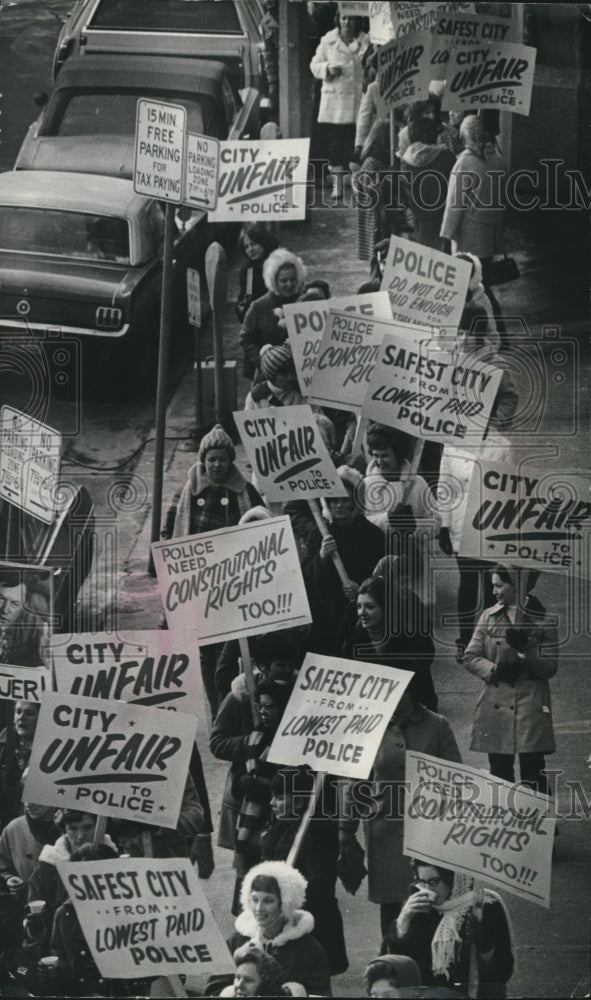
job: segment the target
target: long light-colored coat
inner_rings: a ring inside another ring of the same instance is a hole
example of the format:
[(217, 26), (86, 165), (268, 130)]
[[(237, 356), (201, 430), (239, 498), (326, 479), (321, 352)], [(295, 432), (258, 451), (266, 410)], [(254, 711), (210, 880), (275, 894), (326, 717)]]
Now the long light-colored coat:
[[(489, 680), (494, 666), (501, 658), (515, 655), (505, 638), (507, 627), (511, 624), (504, 607), (498, 604), (484, 611), (464, 655), (464, 665), (472, 673), (486, 682), (478, 701), (470, 746), (475, 751), (512, 755), (531, 752), (552, 753), (555, 749), (549, 684), (547, 680), (556, 674), (558, 666), (558, 638), (556, 629), (550, 625), (547, 618), (537, 619), (533, 631), (536, 638), (527, 653), (521, 678), (514, 684)], [(532, 626), (532, 620), (526, 614), (516, 625), (529, 630)]]
[[(505, 253), (504, 232), (504, 180), (507, 169), (506, 161), (497, 153), (492, 153), (483, 160), (471, 151), (465, 149), (457, 159), (449, 178), (446, 205), (440, 235), (444, 238), (455, 240), (457, 252), (469, 252), (482, 259)], [(492, 175), (499, 172), (503, 175), (499, 178)]]
[[(322, 85), (318, 119), (318, 123), (351, 124), (356, 122), (361, 100), (363, 75), (361, 59), (369, 44), (369, 37), (362, 31), (348, 46), (341, 38), (337, 27), (323, 36), (309, 67), (314, 76), (322, 81)], [(329, 64), (338, 64), (342, 70), (341, 75), (329, 80), (327, 74)]]

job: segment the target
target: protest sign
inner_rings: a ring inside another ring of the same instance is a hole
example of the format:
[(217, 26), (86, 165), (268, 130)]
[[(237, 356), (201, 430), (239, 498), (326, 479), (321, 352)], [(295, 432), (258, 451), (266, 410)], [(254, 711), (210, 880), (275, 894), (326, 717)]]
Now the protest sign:
[(238, 411), (233, 414), (240, 435), (260, 488), (269, 502), (296, 499), (308, 500), (327, 496), (347, 496), (347, 491), (339, 476), (320, 433), (311, 407), (307, 405), (276, 407), (252, 411)]
[(140, 707), (122, 702), (46, 692), (42, 700), (24, 791), (24, 801), (77, 809), (106, 816), (129, 819), (157, 826), (176, 828), (196, 729), (196, 720), (187, 714), (176, 713), (172, 728), (170, 716), (159, 709)]
[(310, 401), (323, 406), (329, 406), (350, 411), (360, 411), (384, 335), (392, 329), (392, 324), (330, 309), (310, 389)]
[(464, 306), (471, 274), (471, 266), (469, 262), (393, 235), (390, 241), (381, 287), (389, 292), (393, 318), (402, 322), (444, 327), (449, 331), (457, 330)]
[(439, 14), (445, 14), (460, 15), (474, 13), (475, 7), (474, 2), (425, 2), (414, 2), (401, 0), (403, 1), (390, 3), (392, 23), (395, 37), (400, 38), (406, 35), (427, 30), (433, 31)]
[(331, 309), (343, 312), (353, 312), (363, 316), (369, 316), (386, 321), (392, 319), (392, 311), (387, 291), (369, 293), (333, 298), (329, 300), (287, 303), (283, 307), (285, 320), (301, 392), (307, 396), (311, 385), (317, 357), (321, 344), (329, 311)]
[(370, 29), (370, 41), (375, 45), (385, 45), (395, 37), (394, 27), (392, 19), (391, 9), (393, 4), (384, 0), (372, 0), (369, 5)]
[(230, 221), (237, 222), (257, 221), (262, 222), (278, 222), (304, 219), (306, 211), (307, 175), (310, 139), (297, 138), (272, 140), (228, 140), (220, 143), (220, 162), (218, 184), (218, 200), (216, 209), (208, 213), (209, 221), (222, 222)]
[(414, 751), (406, 751), (406, 780), (411, 792), (405, 797), (404, 853), (423, 862), (465, 873), (530, 901), (549, 907), (555, 820), (550, 814), (550, 802), (546, 796), (494, 777), (475, 768), (452, 763)]
[(153, 544), (152, 549), (161, 595), (170, 631), (184, 635), (190, 632), (202, 646), (269, 631), (272, 627), (285, 628), (310, 623), (311, 617), (295, 541), (289, 517), (285, 516)]
[(432, 346), (432, 341), (418, 338), (409, 344), (409, 338), (387, 333), (383, 340), (363, 407), (363, 417), (397, 428), (419, 438), (436, 441), (452, 441), (456, 439), (482, 440), (502, 376), (502, 370), (477, 356)]
[(58, 484), (61, 454), (62, 436), (60, 432), (7, 405), (3, 405), (0, 412), (0, 497), (47, 523), (51, 523), (57, 510)]
[(567, 572), (586, 578), (591, 575), (591, 506), (589, 474), (532, 470), (524, 473), (512, 466), (484, 462), (475, 465), (470, 486), (460, 546), (460, 555), (510, 563), (546, 571)]
[(192, 974), (231, 973), (234, 966), (229, 950), (215, 921), (194, 868), (188, 859), (121, 858), (110, 860), (85, 862), (82, 866), (59, 862), (57, 870), (73, 905), (89, 949), (101, 975), (111, 980), (184, 973)]
[(435, 23), (433, 27), (433, 40), (431, 54), (432, 79), (445, 80), (451, 50), (458, 48), (474, 48), (478, 46), (486, 46), (491, 42), (517, 42), (516, 19), (468, 13), (453, 14), (437, 10)]
[(0, 699), (19, 701), (29, 701), (39, 703), (44, 692), (52, 689), (52, 680), (51, 671), (44, 666), (33, 667), (13, 666), (2, 663), (0, 667)]
[(307, 653), (295, 686), (268, 754), (268, 762), (287, 765), (309, 765), (312, 769), (352, 778), (368, 778), (384, 733), (394, 711), (413, 675), (411, 671), (397, 669), (393, 667)]
[(446, 74), (446, 84), (442, 106), (444, 110), (462, 111), (473, 109), (496, 109), (529, 116), (537, 50), (532, 47), (510, 42), (498, 42), (473, 48), (456, 48), (451, 52)]
[(431, 76), (430, 54), (432, 41), (430, 33), (425, 31), (397, 38), (380, 48), (377, 53), (378, 65), (377, 81), (378, 85), (378, 99), (383, 109), (389, 110), (427, 98)]
[(198, 647), (193, 643), (179, 644), (177, 637), (167, 630), (157, 629), (106, 633), (84, 633), (54, 636), (52, 640), (52, 656), (58, 692), (127, 702), (146, 707), (162, 707), (191, 714), (198, 714), (202, 697)]
[(367, 0), (340, 0), (338, 5), (340, 17), (349, 16), (369, 16), (371, 3)]

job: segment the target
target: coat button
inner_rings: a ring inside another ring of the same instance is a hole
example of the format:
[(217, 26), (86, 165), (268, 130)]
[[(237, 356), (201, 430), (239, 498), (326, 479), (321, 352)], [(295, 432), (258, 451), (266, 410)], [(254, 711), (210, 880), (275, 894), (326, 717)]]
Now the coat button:
[(85, 957), (87, 954), (86, 950), (82, 949), (81, 948), (80, 955), (81, 957)]

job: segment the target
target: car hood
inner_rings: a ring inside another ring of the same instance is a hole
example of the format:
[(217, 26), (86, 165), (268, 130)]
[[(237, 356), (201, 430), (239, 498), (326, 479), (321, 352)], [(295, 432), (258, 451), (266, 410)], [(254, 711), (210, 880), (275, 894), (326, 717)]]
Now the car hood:
[(136, 281), (141, 276), (142, 270), (133, 268), (129, 265), (90, 263), (72, 260), (47, 259), (24, 255), (0, 252), (0, 296), (15, 295), (32, 298), (37, 297), (76, 300), (89, 300), (112, 301), (121, 296), (130, 293)]
[(25, 169), (80, 172), (133, 179), (134, 161), (134, 139), (107, 135), (105, 136), (84, 136), (68, 137), (52, 136), (28, 137), (23, 144), (14, 168), (20, 170)]

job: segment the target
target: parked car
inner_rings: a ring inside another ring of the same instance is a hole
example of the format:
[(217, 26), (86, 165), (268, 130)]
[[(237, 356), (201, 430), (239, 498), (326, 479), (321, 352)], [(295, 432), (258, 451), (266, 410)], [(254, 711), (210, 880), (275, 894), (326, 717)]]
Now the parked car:
[[(132, 181), (122, 178), (67, 172), (58, 175), (40, 170), (0, 173), (0, 331), (18, 329), (25, 320), (34, 347), (35, 335), (41, 340), (47, 328), (60, 328), (63, 334), (78, 337), (82, 344), (82, 363), (87, 372), (104, 362), (109, 382), (117, 380), (129, 387), (153, 377), (159, 324), (164, 218), (162, 203), (134, 193)], [(198, 268), (205, 289), (204, 262), (206, 248), (212, 240), (228, 240), (224, 226), (208, 224), (204, 213), (194, 210), (183, 223), (176, 239), (173, 281), (173, 330), (180, 339), (187, 331), (186, 267)]]
[(15, 163), (15, 169), (60, 170), (102, 173), (131, 178), (133, 174), (134, 144), (137, 102), (141, 97), (184, 106), (187, 113), (187, 131), (223, 139), (258, 138), (260, 128), (258, 92), (251, 87), (239, 94), (231, 82), (225, 64), (212, 60), (160, 57), (145, 58), (137, 55), (73, 56), (61, 71), (46, 106), (28, 130)]
[(54, 76), (58, 73), (66, 61), (73, 55), (115, 54), (164, 55), (179, 57), (214, 58), (227, 64), (235, 88), (250, 86), (260, 89), (263, 77), (262, 38), (259, 25), (264, 12), (261, 0), (201, 0), (194, 2), (182, 0), (93, 0), (84, 0), (75, 4), (59, 36), (54, 58)]

